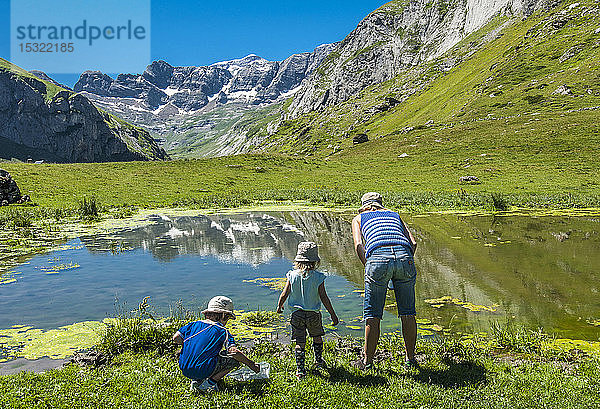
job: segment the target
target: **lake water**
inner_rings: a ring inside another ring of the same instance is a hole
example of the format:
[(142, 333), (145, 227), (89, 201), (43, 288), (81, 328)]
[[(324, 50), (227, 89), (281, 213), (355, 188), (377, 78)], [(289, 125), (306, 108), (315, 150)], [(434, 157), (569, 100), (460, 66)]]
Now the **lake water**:
[[(322, 261), (321, 270), (329, 275), (325, 285), (334, 306), (343, 322), (338, 332), (358, 334), (362, 309), (363, 268), (354, 254), (350, 231), (351, 215), (328, 212), (248, 212), (236, 214), (217, 214), (190, 216), (152, 215), (146, 225), (94, 236), (85, 236), (65, 244), (61, 250), (35, 257), (18, 268), (15, 282), (0, 286), (0, 329), (20, 323), (46, 329), (88, 320), (98, 320), (115, 315), (116, 307), (135, 308), (142, 298), (149, 296), (155, 309), (164, 313), (180, 299), (187, 308), (200, 309), (215, 294), (231, 296), (238, 310), (275, 310), (279, 292), (251, 280), (258, 278), (282, 278), (291, 267), (298, 242), (311, 239), (319, 243)], [(456, 331), (486, 331), (492, 321), (504, 322), (508, 318), (533, 328), (543, 327), (545, 331), (563, 337), (596, 340), (600, 337), (600, 296), (600, 216), (557, 217), (428, 215), (405, 217), (419, 243), (416, 258), (418, 272), (417, 291), (417, 311), (419, 318)], [(400, 328), (391, 306), (384, 316), (384, 330), (391, 331)], [(394, 304), (390, 291), (388, 304)]]

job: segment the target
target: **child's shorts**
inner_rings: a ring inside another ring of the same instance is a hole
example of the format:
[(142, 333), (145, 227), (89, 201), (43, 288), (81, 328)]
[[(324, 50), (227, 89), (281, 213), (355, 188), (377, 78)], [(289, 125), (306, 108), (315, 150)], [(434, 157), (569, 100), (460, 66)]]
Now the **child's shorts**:
[(321, 313), (314, 311), (297, 310), (292, 313), (290, 321), (292, 329), (292, 334), (291, 341), (302, 344), (306, 342), (306, 331), (308, 330), (309, 335), (312, 337), (316, 337), (324, 335), (325, 333), (322, 323)]
[(237, 368), (240, 364), (239, 362), (230, 356), (223, 352), (223, 353), (219, 354), (215, 368), (211, 375), (212, 376), (225, 371), (231, 371)]

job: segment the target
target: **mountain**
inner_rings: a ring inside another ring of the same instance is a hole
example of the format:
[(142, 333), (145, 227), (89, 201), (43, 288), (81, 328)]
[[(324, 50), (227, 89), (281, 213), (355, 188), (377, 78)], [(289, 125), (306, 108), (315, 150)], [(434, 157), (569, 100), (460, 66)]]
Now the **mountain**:
[(557, 2), (553, 0), (469, 0), (460, 2), (449, 0), (396, 0), (386, 4), (363, 19), (355, 30), (346, 37), (319, 69), (312, 73), (296, 95), (289, 109), (289, 117), (294, 117), (342, 102), (369, 86), (389, 80), (410, 68), (420, 65), (444, 54), (463, 39), (484, 26), (498, 13), (527, 16), (535, 11)]
[[(582, 110), (596, 110), (600, 104), (597, 78), (599, 24), (598, 1), (548, 0), (393, 0), (371, 13), (340, 43), (316, 49), (311, 60), (309, 55), (293, 56), (281, 63), (269, 63), (255, 56), (205, 67), (172, 67), (165, 63), (154, 63), (140, 76), (120, 76), (115, 80), (97, 73), (81, 82), (97, 93), (89, 96), (107, 109), (146, 127), (161, 139), (166, 149), (177, 157), (215, 156), (248, 152), (280, 152), (298, 155), (327, 156), (353, 150), (356, 142), (370, 141), (362, 149), (372, 146), (373, 140), (383, 138), (405, 144), (411, 138), (407, 151), (413, 150), (420, 135), (452, 131), (455, 141), (470, 137), (466, 130), (474, 121), (483, 135), (500, 122), (516, 118), (513, 127), (521, 127), (518, 118), (525, 114), (544, 113), (542, 128), (554, 130), (553, 114), (580, 120)], [(285, 70), (286, 63), (300, 60), (305, 77), (288, 75), (297, 70)], [(511, 145), (515, 142), (506, 135), (506, 144)], [(496, 134), (489, 134), (489, 139), (501, 138)], [(504, 127), (502, 135), (511, 133)]]
[(0, 147), (0, 156), (6, 159), (17, 158), (23, 160), (30, 158), (35, 160), (42, 159), (57, 162), (99, 162), (167, 159), (168, 155), (154, 140), (149, 133), (97, 108), (84, 96), (62, 88), (51, 82), (46, 81), (0, 58)]
[[(429, 7), (418, 0), (390, 2), (369, 16), (340, 45), (303, 84), (301, 89), (280, 110), (272, 121), (278, 127), (250, 150), (324, 156), (349, 154), (385, 146), (403, 146), (401, 154), (422, 151), (421, 156), (436, 152), (450, 144), (456, 147), (473, 143), (473, 139), (481, 137), (503, 146), (519, 146), (534, 132), (539, 142), (550, 133), (556, 142), (558, 137), (574, 142), (575, 128), (563, 129), (556, 127), (557, 118), (579, 125), (575, 132), (593, 135), (595, 124), (588, 119), (600, 105), (600, 80), (596, 68), (600, 62), (600, 9), (597, 1), (513, 1), (456, 2), (435, 20), (445, 22), (445, 28), (433, 29), (429, 20), (424, 17), (414, 23), (418, 29), (390, 23), (405, 22), (406, 10), (419, 6), (414, 12), (441, 13), (430, 10), (441, 5), (433, 1)], [(477, 28), (447, 50), (451, 43), (439, 42), (436, 32), (452, 32), (449, 27), (456, 27), (457, 20), (461, 26)], [(362, 46), (367, 49), (356, 57), (365, 58), (359, 71), (348, 53)], [(374, 41), (376, 33), (383, 30), (393, 37), (388, 40)], [(402, 65), (405, 48), (409, 50), (411, 65)], [(412, 42), (403, 43), (407, 32), (418, 33)], [(389, 48), (395, 44), (404, 44), (398, 52)], [(532, 121), (537, 122), (537, 127), (526, 128)], [(354, 139), (369, 143), (356, 145)], [(410, 51), (418, 41), (418, 50)], [(472, 18), (468, 16), (490, 16), (485, 18)], [(489, 14), (490, 7), (498, 11)], [(536, 119), (524, 119), (531, 114)]]
[[(144, 127), (163, 140), (169, 150), (196, 150), (198, 144), (206, 148), (218, 135), (223, 123), (221, 119), (212, 119), (215, 110), (217, 118), (224, 117), (231, 121), (248, 111), (286, 99), (296, 91), (305, 77), (310, 74), (337, 44), (326, 44), (318, 47), (311, 53), (294, 54), (283, 61), (269, 61), (253, 54), (242, 58), (199, 67), (175, 67), (164, 61), (154, 61), (141, 75), (119, 74), (115, 79), (98, 71), (85, 71), (75, 85), (73, 90), (80, 92), (102, 108), (137, 125)], [(179, 138), (184, 133), (186, 138)]]
[(40, 79), (45, 80), (43, 81), (49, 82), (59, 87), (63, 88), (67, 90), (72, 90), (71, 88), (54, 80), (54, 79), (48, 76), (45, 72), (37, 70), (30, 70), (29, 72)]

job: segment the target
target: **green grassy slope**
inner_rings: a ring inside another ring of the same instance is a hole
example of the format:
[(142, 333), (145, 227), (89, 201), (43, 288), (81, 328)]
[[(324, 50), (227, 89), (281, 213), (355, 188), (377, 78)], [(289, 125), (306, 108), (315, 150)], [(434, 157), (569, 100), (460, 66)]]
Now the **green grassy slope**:
[[(389, 135), (401, 141), (405, 138), (402, 128), (423, 126), (431, 120), (438, 130), (459, 123), (484, 120), (489, 122), (492, 129), (497, 118), (535, 112), (562, 114), (569, 116), (571, 110), (600, 106), (600, 74), (598, 70), (600, 55), (600, 14), (594, 1), (583, 1), (573, 8), (568, 5), (575, 2), (566, 1), (563, 6), (546, 13), (538, 13), (525, 20), (514, 19), (506, 24), (499, 37), (486, 44), (484, 38), (506, 22), (506, 18), (496, 18), (485, 27), (465, 39), (446, 55), (425, 65), (403, 73), (393, 80), (368, 88), (356, 97), (340, 105), (284, 123), (268, 147), (285, 152), (300, 151), (306, 154), (327, 154), (352, 145), (351, 137), (359, 133), (367, 133), (371, 139)], [(370, 114), (372, 108), (385, 102), (386, 96), (403, 100), (411, 86), (416, 92), (402, 103), (382, 113)], [(464, 61), (448, 72), (444, 72), (444, 62), (454, 58)], [(567, 85), (569, 94), (563, 95), (557, 92), (562, 85)], [(456, 129), (455, 140), (468, 136)], [(585, 127), (593, 126), (595, 121), (578, 124)], [(513, 139), (518, 141), (522, 135), (517, 132)], [(497, 134), (489, 133), (488, 138), (497, 138)], [(526, 133), (540, 134), (538, 129)], [(411, 136), (420, 134), (418, 129)], [(472, 49), (479, 50), (470, 55)]]
[(208, 112), (198, 114), (179, 123), (167, 125), (173, 130), (162, 136), (166, 141), (165, 146), (172, 158), (188, 158), (208, 156), (216, 156), (216, 150), (222, 147), (225, 153), (240, 152), (240, 145), (250, 149), (256, 146), (260, 146), (261, 142), (269, 136), (267, 129), (269, 122), (279, 119), (281, 104), (273, 104), (264, 107), (224, 106), (216, 108)]

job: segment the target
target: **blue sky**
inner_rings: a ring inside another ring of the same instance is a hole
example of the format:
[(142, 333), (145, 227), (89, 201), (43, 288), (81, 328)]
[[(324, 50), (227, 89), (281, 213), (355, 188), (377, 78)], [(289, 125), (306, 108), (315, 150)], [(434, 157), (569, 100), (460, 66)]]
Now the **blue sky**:
[[(243, 1), (185, 0), (172, 1), (154, 0), (152, 4), (151, 23), (151, 60), (162, 59), (174, 65), (206, 65), (219, 61), (242, 57), (254, 53), (270, 60), (281, 60), (294, 53), (310, 51), (320, 44), (342, 40), (369, 12), (387, 2), (383, 0), (276, 1), (268, 0)], [(0, 57), (8, 59), (10, 55), (9, 33), (10, 19), (10, 4), (8, 0), (0, 0)], [(76, 81), (77, 75), (54, 75), (57, 79), (71, 85)], [(140, 71), (144, 69), (145, 63), (140, 63)]]

